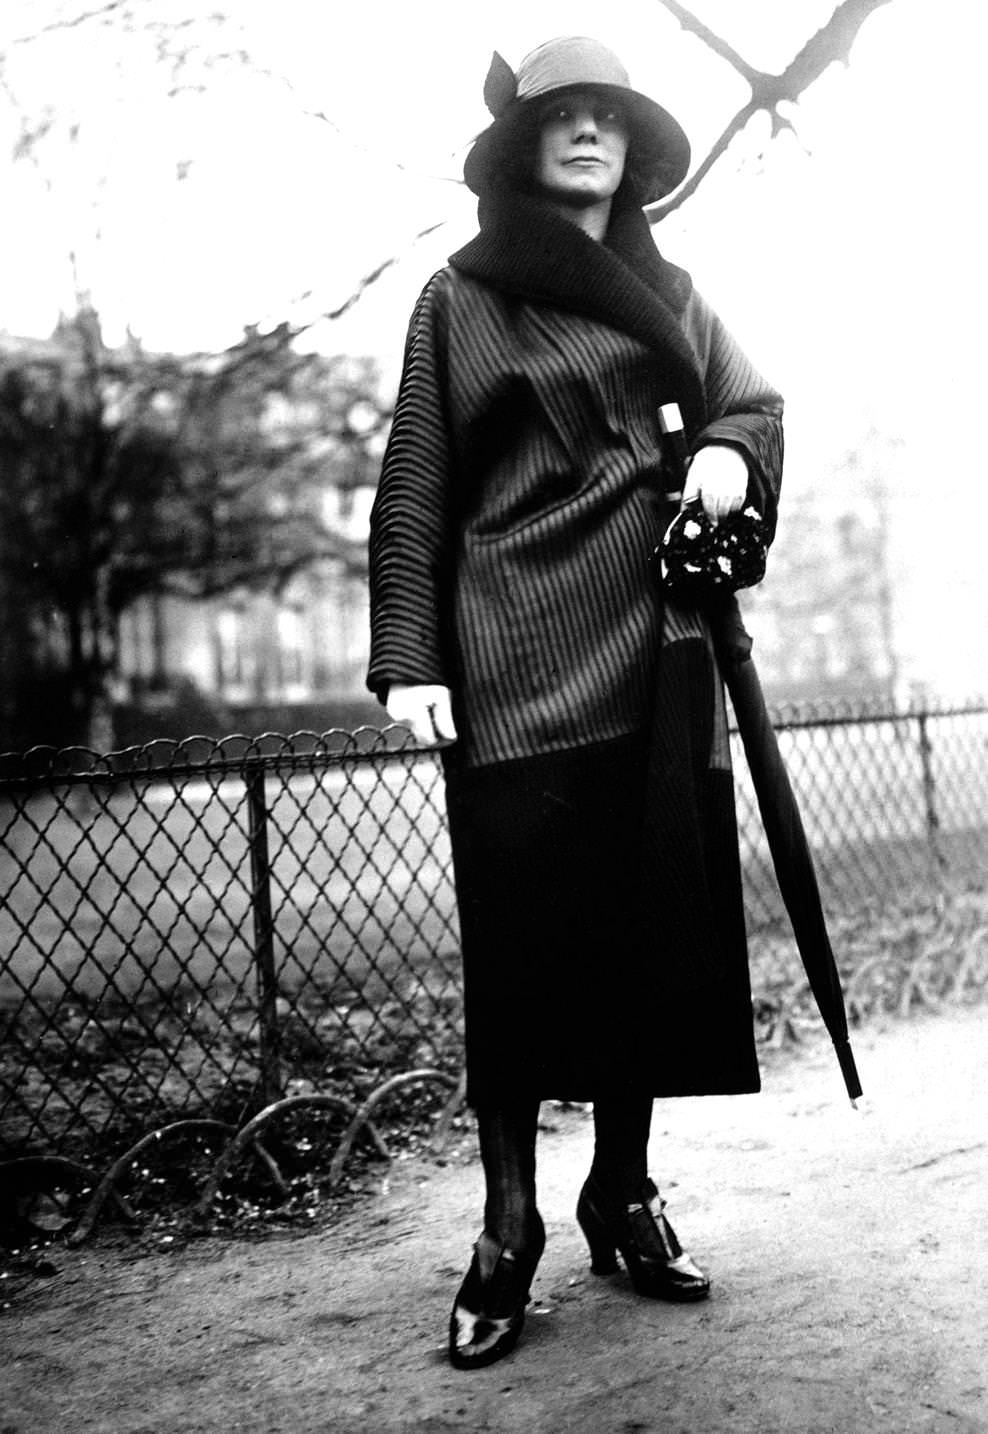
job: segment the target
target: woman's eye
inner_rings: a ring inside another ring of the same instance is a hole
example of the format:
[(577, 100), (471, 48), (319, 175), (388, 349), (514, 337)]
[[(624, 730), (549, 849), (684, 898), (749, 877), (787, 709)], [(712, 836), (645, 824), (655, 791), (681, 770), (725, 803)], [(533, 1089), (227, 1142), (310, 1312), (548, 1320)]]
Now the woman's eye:
[[(596, 125), (614, 128), (624, 124), (624, 117), (620, 109), (614, 106), (601, 104), (593, 107), (592, 112), (593, 120)], [(543, 115), (543, 123), (564, 124), (573, 124), (577, 115), (577, 110), (574, 106), (566, 104), (548, 106)]]

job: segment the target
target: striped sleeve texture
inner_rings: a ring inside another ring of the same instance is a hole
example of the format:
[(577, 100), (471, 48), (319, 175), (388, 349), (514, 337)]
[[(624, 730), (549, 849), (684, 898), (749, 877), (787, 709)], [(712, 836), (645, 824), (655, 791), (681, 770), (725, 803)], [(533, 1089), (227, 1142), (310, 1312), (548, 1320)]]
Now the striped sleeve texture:
[(747, 464), (749, 473), (749, 495), (774, 533), (782, 470), (783, 455), (782, 400), (779, 394), (764, 380), (709, 305), (694, 290), (682, 315), (685, 332), (696, 354), (705, 387), (708, 422), (692, 443), (693, 452), (715, 443), (739, 449)]
[(368, 686), (384, 702), (391, 682), (449, 684), (442, 647), (440, 615), (448, 598), (450, 499), (450, 437), (446, 409), (446, 366), (442, 280), (437, 274), (423, 292), (412, 315), (406, 341), (402, 379), (371, 520), (370, 558), (371, 646)]

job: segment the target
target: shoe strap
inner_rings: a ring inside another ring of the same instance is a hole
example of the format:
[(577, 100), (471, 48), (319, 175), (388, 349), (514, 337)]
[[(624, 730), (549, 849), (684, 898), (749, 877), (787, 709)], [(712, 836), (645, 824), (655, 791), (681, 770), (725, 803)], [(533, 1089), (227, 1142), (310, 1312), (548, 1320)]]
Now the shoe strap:
[(671, 1262), (683, 1256), (683, 1250), (671, 1225), (664, 1214), (666, 1205), (653, 1181), (649, 1177), (643, 1188), (643, 1200), (627, 1205), (628, 1222), (633, 1231), (636, 1227), (640, 1232), (643, 1243), (648, 1241), (649, 1236), (657, 1237), (666, 1259)]
[[(519, 1307), (528, 1302), (529, 1286), (538, 1260), (512, 1252), (485, 1231), (475, 1244), (475, 1260), (477, 1275), (476, 1294), (479, 1298), (480, 1312), (489, 1320), (509, 1319), (518, 1313)], [(484, 1278), (481, 1272), (480, 1256), (482, 1243), (496, 1255), (488, 1276)]]

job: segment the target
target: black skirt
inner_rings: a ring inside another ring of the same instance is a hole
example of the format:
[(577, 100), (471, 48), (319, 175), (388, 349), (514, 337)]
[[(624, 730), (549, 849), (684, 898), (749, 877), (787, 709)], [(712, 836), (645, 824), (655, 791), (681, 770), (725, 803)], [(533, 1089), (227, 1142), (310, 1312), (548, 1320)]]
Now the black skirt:
[(573, 749), (474, 768), (459, 765), (454, 748), (446, 756), (447, 801), (463, 951), (468, 1099), (474, 1105), (525, 1096), (578, 1100), (631, 1091), (659, 1096), (747, 1092), (760, 1088), (754, 1042), (732, 776), (723, 733), (713, 732), (717, 712), (711, 686), (718, 681), (705, 643), (677, 642), (664, 650), (660, 700), (649, 731)]

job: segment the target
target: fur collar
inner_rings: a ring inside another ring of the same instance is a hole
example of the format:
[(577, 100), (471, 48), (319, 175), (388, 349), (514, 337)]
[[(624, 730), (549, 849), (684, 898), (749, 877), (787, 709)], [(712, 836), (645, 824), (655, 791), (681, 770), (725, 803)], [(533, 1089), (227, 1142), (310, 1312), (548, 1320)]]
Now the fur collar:
[(706, 411), (702, 378), (679, 320), (692, 290), (690, 275), (662, 258), (654, 244), (647, 219), (639, 208), (629, 205), (615, 207), (604, 243), (597, 242), (537, 198), (502, 191), (481, 202), (479, 235), (450, 257), (451, 266), (504, 292), (530, 301), (547, 303), (605, 323), (636, 338), (659, 355), (672, 374), (688, 433), (693, 434), (705, 423)]

